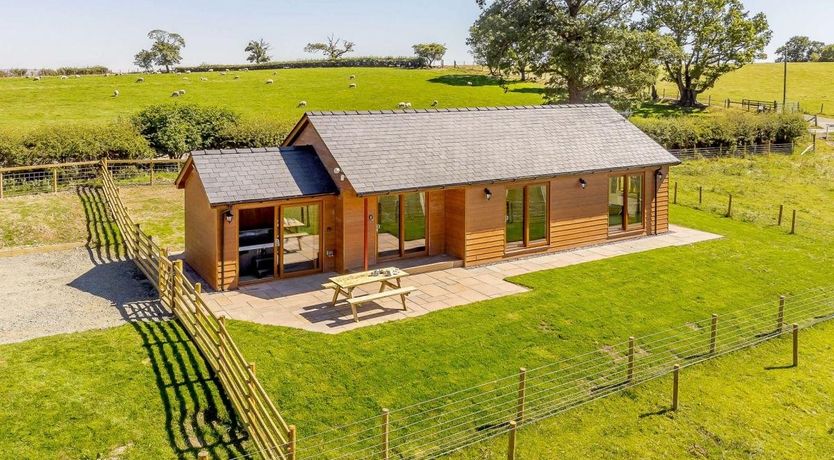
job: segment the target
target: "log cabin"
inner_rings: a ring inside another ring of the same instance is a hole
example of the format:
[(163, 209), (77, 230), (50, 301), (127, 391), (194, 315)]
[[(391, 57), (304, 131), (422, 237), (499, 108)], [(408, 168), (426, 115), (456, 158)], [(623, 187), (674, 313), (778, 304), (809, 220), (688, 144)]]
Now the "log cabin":
[(679, 161), (607, 104), (381, 111), (307, 112), (278, 147), (191, 152), (175, 184), (185, 192), (185, 262), (216, 290), (234, 289), (245, 284), (325, 272), (347, 273), (405, 258), (445, 255), (468, 266), (603, 243), (607, 241), (668, 232), (668, 170)]

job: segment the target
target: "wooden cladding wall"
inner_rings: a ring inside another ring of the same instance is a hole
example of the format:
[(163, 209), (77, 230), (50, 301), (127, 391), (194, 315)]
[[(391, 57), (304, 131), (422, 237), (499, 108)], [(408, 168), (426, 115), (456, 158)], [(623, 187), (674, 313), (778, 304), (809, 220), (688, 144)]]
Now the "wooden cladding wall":
[(464, 189), (444, 190), (444, 216), (445, 252), (451, 256), (464, 260), (465, 258), (466, 226), (465, 212), (466, 192)]
[(215, 266), (218, 254), (217, 246), (218, 212), (210, 206), (202, 184), (198, 174), (192, 174), (188, 179), (184, 187), (185, 213), (184, 223), (185, 227), (185, 239), (187, 243), (185, 249), (185, 261), (191, 267), (213, 287), (217, 288), (217, 278), (218, 272)]
[(505, 217), (506, 213), (505, 190), (504, 185), (489, 185), (492, 196), (491, 200), (486, 199), (483, 187), (471, 187), (466, 189), (466, 209), (465, 254), (464, 264), (481, 263), (499, 260), (504, 256), (505, 248)]
[[(340, 272), (361, 269), (364, 263), (363, 255), (365, 222), (364, 199), (344, 194), (339, 199), (340, 205), (337, 211), (336, 224), (337, 232), (341, 232), (341, 240), (337, 245), (337, 260), (336, 267)], [(374, 248), (376, 217), (374, 222), (369, 222), (368, 229), (368, 248), (369, 266), (375, 262)], [(369, 215), (374, 212), (376, 205), (376, 199), (368, 199), (368, 209)]]
[(551, 247), (557, 250), (563, 250), (600, 242), (606, 240), (608, 236), (608, 192), (609, 176), (604, 174), (582, 176), (587, 184), (585, 189), (580, 188), (579, 177), (559, 177), (551, 181), (550, 221)]
[[(655, 197), (653, 188), (654, 186), (654, 172), (650, 171), (647, 175), (647, 182), (649, 186), (651, 200), (647, 211), (649, 231), (653, 234), (655, 230), (653, 222), (656, 210), (657, 216), (657, 233), (666, 233), (669, 229), (669, 178), (668, 180), (669, 171), (669, 167), (662, 167), (663, 175), (662, 181), (658, 185), (657, 196)], [(653, 208), (657, 199), (657, 209)]]
[(428, 240), (428, 255), (437, 255), (445, 253), (445, 230), (446, 226), (445, 221), (445, 194), (441, 191), (433, 191), (427, 193), (428, 203), (428, 230), (427, 234)]

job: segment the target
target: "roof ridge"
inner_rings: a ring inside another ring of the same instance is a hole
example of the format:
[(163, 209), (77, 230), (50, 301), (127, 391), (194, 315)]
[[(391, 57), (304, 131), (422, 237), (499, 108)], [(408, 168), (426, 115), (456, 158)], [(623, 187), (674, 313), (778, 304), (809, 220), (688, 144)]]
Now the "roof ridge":
[(504, 106), (468, 107), (432, 108), (421, 108), (366, 110), (321, 111), (309, 111), (304, 114), (309, 117), (332, 116), (361, 115), (394, 115), (414, 113), (435, 113), (458, 112), (470, 112), (483, 111), (532, 110), (565, 109), (592, 107), (611, 107), (606, 103), (575, 103), (571, 104), (544, 104), (538, 105)]

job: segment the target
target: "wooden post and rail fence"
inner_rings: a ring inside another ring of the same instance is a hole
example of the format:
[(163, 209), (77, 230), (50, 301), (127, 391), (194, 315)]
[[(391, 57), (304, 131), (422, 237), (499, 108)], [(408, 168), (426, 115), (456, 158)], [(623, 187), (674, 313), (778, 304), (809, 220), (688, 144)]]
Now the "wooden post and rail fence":
[(167, 252), (158, 246), (153, 239), (142, 231), (140, 225), (133, 222), (120, 198), (118, 189), (110, 172), (108, 162), (102, 161), (100, 165), (100, 177), (105, 200), (120, 232), (127, 254), (157, 289), (161, 302), (175, 315), (215, 375), (261, 456), (270, 460), (295, 460), (296, 428), (287, 424), (258, 380), (254, 363), (247, 361), (226, 328), (224, 317), (215, 315), (207, 306), (202, 296), (202, 289), (199, 283), (192, 284), (184, 275), (182, 260), (170, 261)]

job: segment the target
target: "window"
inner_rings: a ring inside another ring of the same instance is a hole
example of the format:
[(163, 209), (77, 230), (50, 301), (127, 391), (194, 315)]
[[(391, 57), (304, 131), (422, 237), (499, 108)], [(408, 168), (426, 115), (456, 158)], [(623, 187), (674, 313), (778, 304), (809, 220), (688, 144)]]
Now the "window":
[(643, 229), (644, 223), (644, 185), (643, 174), (635, 175), (612, 176), (609, 180), (609, 228), (612, 232)]
[(512, 249), (538, 246), (547, 244), (548, 230), (548, 199), (547, 184), (537, 184), (524, 187), (508, 188), (506, 192), (505, 238), (507, 248)]

